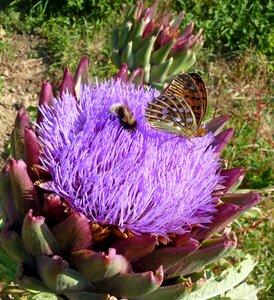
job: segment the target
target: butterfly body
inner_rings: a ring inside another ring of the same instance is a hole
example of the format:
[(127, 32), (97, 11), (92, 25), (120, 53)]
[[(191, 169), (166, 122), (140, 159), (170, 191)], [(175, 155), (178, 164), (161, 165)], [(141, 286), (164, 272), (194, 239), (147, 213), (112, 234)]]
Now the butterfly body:
[(183, 73), (175, 78), (161, 94), (148, 103), (145, 113), (146, 120), (150, 125), (154, 129), (176, 134), (186, 138), (190, 138), (204, 135), (207, 133), (205, 129), (200, 126), (206, 112), (207, 99), (205, 87), (203, 81), (199, 75), (195, 73)]

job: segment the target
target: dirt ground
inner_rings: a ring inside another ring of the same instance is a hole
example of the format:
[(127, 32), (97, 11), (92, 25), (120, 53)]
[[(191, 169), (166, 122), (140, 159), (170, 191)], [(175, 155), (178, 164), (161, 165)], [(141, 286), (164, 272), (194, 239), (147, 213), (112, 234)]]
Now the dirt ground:
[(43, 79), (47, 79), (46, 74), (47, 66), (39, 54), (38, 47), (39, 41), (37, 37), (17, 34), (12, 36), (12, 38), (8, 37), (4, 31), (0, 29), (0, 40), (2, 45), (6, 45), (2, 51), (0, 51), (0, 136), (0, 166), (2, 166), (8, 155), (7, 148), (11, 132), (17, 111), (23, 106), (27, 108), (28, 106), (37, 104), (41, 84)]

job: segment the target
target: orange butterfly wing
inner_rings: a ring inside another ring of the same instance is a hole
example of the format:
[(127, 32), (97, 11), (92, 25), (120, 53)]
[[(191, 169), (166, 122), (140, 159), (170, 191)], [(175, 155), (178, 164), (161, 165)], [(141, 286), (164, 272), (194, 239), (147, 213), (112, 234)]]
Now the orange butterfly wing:
[(206, 91), (203, 81), (199, 75), (195, 73), (183, 73), (175, 78), (161, 94), (160, 96), (155, 98), (150, 102), (148, 104), (145, 115), (148, 122), (152, 127), (156, 129), (178, 134), (186, 137), (197, 136), (205, 134), (205, 130), (200, 127), (206, 111), (207, 100)]

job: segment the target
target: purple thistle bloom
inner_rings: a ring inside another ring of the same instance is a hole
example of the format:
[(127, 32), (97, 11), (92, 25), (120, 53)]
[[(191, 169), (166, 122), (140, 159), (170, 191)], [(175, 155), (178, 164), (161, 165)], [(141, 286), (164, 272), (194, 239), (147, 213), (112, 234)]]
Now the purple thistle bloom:
[[(221, 177), (219, 173), (220, 163), (219, 156), (212, 144), (214, 138), (211, 133), (191, 140), (154, 130), (145, 121), (144, 112), (148, 101), (159, 94), (156, 90), (142, 87), (136, 88), (132, 85), (127, 85), (118, 81), (104, 81), (106, 82), (83, 86), (77, 102), (72, 94), (64, 94), (61, 100), (53, 99), (52, 106), (41, 106), (40, 110), (43, 116), (43, 121), (38, 125), (39, 133), (39, 141), (42, 151), (42, 162), (48, 169), (52, 176), (53, 180), (45, 184), (46, 188), (55, 192), (67, 199), (73, 209), (84, 214), (90, 221), (118, 226), (121, 231), (127, 229), (137, 234), (146, 233), (153, 233), (166, 237), (170, 233), (182, 234), (186, 232), (194, 225), (204, 226), (211, 222), (217, 200), (212, 197), (212, 192), (220, 187)], [(110, 107), (115, 103), (125, 104), (129, 107), (137, 121), (137, 129), (133, 132), (129, 132), (122, 127), (117, 117), (110, 113)]]

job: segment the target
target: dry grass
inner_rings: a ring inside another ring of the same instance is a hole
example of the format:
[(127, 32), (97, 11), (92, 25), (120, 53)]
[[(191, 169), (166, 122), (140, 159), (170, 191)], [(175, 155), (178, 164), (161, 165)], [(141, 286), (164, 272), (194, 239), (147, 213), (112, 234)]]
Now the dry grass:
[(231, 117), (230, 126), (236, 128), (236, 132), (232, 142), (224, 153), (224, 157), (228, 161), (230, 166), (242, 166), (246, 168), (247, 172), (247, 176), (243, 183), (243, 188), (264, 188), (274, 184), (272, 176), (273, 172), (273, 134), (274, 130), (273, 125), (273, 99), (271, 96), (273, 93), (273, 83), (271, 79), (271, 67), (266, 58), (250, 50), (239, 57), (229, 60), (221, 58), (211, 62), (201, 61), (198, 65), (205, 73), (208, 91), (209, 105), (209, 115), (214, 117), (221, 114), (229, 114)]
[(246, 168), (246, 176), (240, 188), (245, 192), (255, 189), (260, 192), (262, 200), (257, 208), (252, 209), (237, 220), (233, 226), (239, 239), (238, 248), (240, 257), (246, 253), (252, 254), (258, 263), (254, 270), (249, 278), (249, 282), (253, 284), (262, 284), (266, 287), (258, 293), (259, 299), (267, 300), (273, 299), (274, 291), (272, 270), (273, 258), (273, 218), (274, 211), (273, 198), (274, 187), (273, 174), (273, 135), (274, 131), (273, 124), (273, 91), (272, 66), (266, 58), (250, 50), (239, 57), (229, 60), (222, 58), (216, 59), (209, 62), (208, 57), (199, 62), (197, 67), (203, 72), (207, 83), (209, 103), (209, 118), (225, 113), (232, 117), (229, 126), (236, 129), (234, 138), (230, 143), (224, 153), (224, 158), (229, 167), (240, 166)]

